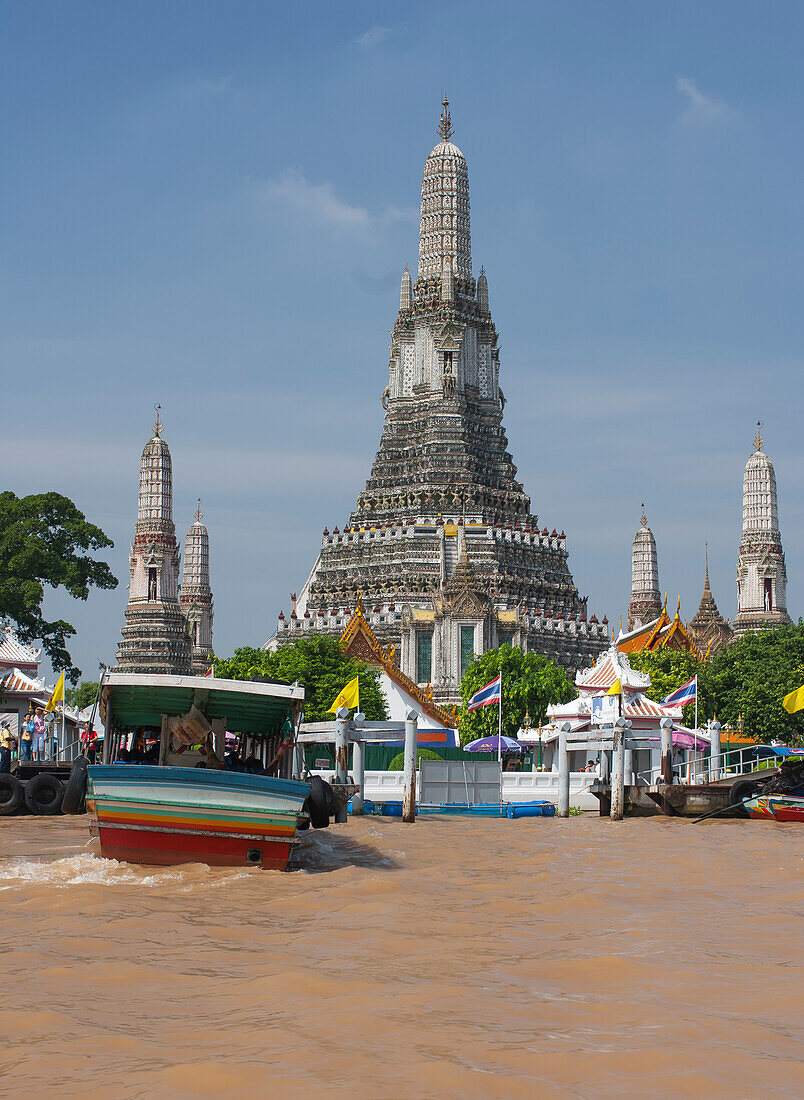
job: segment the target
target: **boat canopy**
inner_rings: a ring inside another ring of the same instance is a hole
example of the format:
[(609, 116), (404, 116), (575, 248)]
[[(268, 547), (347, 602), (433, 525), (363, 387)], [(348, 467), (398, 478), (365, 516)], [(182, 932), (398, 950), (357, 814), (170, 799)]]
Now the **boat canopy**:
[(194, 704), (209, 720), (225, 718), (227, 731), (257, 736), (271, 736), (279, 733), (287, 718), (295, 722), (303, 704), (304, 688), (299, 685), (223, 679), (209, 677), (111, 672), (105, 679), (101, 703), (101, 714), (107, 727), (112, 726), (118, 729), (161, 726), (162, 716), (175, 717), (188, 714)]

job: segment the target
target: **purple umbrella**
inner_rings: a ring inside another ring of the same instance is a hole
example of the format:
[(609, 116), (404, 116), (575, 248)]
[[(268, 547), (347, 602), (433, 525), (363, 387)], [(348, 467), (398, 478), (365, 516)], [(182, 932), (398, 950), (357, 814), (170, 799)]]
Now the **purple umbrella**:
[(521, 752), (525, 751), (525, 747), (520, 744), (517, 740), (504, 735), (500, 738), (497, 734), (478, 739), (464, 746), (464, 750), (472, 752), (497, 752), (501, 749), (502, 753)]

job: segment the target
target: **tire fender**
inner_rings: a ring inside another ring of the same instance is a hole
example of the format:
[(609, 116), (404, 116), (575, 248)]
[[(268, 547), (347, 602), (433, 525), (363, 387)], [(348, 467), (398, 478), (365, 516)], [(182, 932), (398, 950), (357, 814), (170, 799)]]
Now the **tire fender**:
[(16, 777), (10, 774), (0, 774), (0, 816), (9, 816), (18, 812), (24, 805), (24, 786)]
[(26, 782), (24, 795), (26, 805), (32, 814), (43, 816), (57, 815), (61, 809), (64, 790), (64, 784), (54, 775), (43, 771)]
[(86, 757), (80, 755), (73, 763), (63, 796), (61, 812), (69, 815), (80, 814), (85, 811), (85, 800), (87, 788), (87, 775), (88, 761)]

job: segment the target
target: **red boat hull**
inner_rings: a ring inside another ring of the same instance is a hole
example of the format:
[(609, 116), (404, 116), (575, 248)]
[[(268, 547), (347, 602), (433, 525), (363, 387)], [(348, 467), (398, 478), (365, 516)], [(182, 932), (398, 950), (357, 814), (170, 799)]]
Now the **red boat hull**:
[(99, 832), (102, 857), (143, 865), (171, 865), (197, 862), (217, 866), (243, 866), (282, 870), (286, 868), (292, 847), (292, 838), (282, 839), (263, 837), (256, 839), (193, 833), (121, 828), (99, 823)]

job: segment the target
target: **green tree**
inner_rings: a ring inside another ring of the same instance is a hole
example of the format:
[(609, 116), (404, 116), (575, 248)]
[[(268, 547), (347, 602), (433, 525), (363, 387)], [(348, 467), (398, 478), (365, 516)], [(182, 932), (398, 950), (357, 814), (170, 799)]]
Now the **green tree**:
[(316, 634), (281, 647), (273, 653), (250, 647), (237, 648), (229, 659), (215, 658), (215, 677), (246, 679), (265, 677), (291, 683), (297, 681), (305, 687), (305, 701), (304, 712), (306, 721), (320, 721), (334, 718), (328, 709), (339, 693), (355, 676), (359, 676), (360, 708), (367, 718), (374, 720), (387, 719), (386, 701), (379, 683), (379, 672), (354, 658), (345, 652), (336, 638), (321, 634)]
[(98, 681), (81, 681), (76, 688), (66, 688), (65, 695), (67, 705), (73, 707), (78, 710), (82, 710), (93, 703), (96, 697), (98, 686)]
[(723, 723), (733, 724), (742, 717), (745, 733), (762, 741), (777, 739), (789, 744), (800, 741), (804, 735), (804, 711), (790, 715), (783, 709), (782, 700), (785, 695), (804, 684), (804, 623), (800, 618), (798, 623), (757, 633), (751, 632), (727, 648), (719, 651), (711, 658), (707, 674), (709, 688), (718, 719)]
[(0, 492), (0, 618), (13, 621), (22, 642), (40, 641), (55, 669), (64, 669), (70, 682), (77, 683), (81, 671), (73, 665), (65, 643), (76, 632), (71, 624), (63, 620), (47, 621), (41, 612), (46, 587), (63, 587), (76, 599), (87, 600), (90, 587), (113, 589), (118, 583), (105, 562), (95, 560), (89, 552), (113, 547), (113, 543), (99, 528), (88, 522), (72, 501), (57, 493), (51, 492), (19, 498), (11, 491)]
[(477, 738), (496, 734), (498, 729), (498, 707), (491, 705), (468, 712), (467, 703), (471, 696), (500, 673), (502, 677), (502, 734), (514, 738), (528, 712), (535, 726), (545, 721), (548, 705), (571, 701), (578, 694), (564, 671), (547, 658), (535, 653), (527, 653), (506, 643), (497, 649), (490, 650), (474, 660), (465, 672), (459, 689), (463, 701), (460, 720), (460, 740), (463, 745)]
[[(651, 678), (651, 685), (645, 694), (652, 699), (658, 702), (697, 675), (698, 679), (698, 720), (700, 725), (715, 714), (715, 705), (709, 685), (708, 667), (688, 651), (662, 648), (654, 650), (645, 650), (627, 654), (630, 665), (635, 670), (648, 673)], [(695, 719), (695, 703), (689, 703), (682, 710), (682, 722), (689, 727), (693, 727)]]

